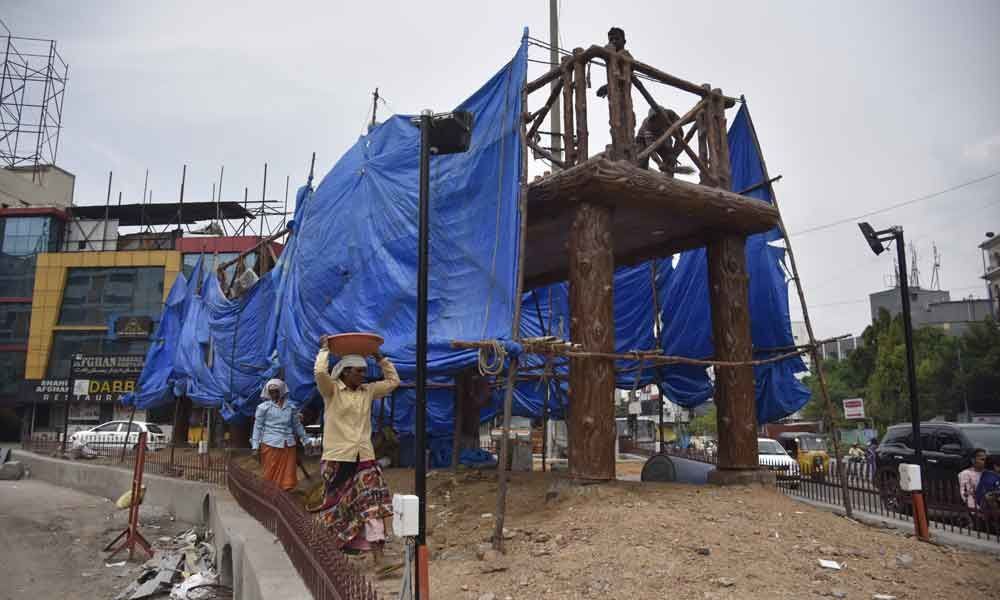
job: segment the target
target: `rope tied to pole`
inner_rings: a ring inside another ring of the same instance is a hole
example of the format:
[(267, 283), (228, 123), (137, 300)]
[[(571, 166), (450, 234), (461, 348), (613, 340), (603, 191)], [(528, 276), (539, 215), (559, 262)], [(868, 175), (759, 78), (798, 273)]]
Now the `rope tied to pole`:
[(480, 374), (485, 377), (496, 377), (502, 373), (507, 357), (507, 352), (503, 345), (500, 341), (494, 339), (485, 341), (478, 351), (478, 369)]

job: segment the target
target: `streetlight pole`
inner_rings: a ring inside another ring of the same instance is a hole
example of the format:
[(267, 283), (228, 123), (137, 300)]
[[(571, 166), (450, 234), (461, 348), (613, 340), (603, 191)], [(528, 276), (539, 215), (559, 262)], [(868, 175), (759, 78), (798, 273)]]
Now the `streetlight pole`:
[(899, 280), (904, 327), (904, 334), (907, 369), (908, 389), (910, 400), (911, 419), (915, 462), (922, 467), (923, 463), (922, 446), (920, 434), (920, 425), (919, 402), (917, 394), (917, 390), (911, 309), (911, 302), (908, 285), (908, 275), (903, 231), (902, 227), (895, 226), (890, 229), (895, 240), (899, 267)]
[(418, 254), (416, 360), (415, 470), (414, 491), (418, 498), (418, 533), (416, 537), (416, 600), (429, 600), (429, 558), (426, 543), (426, 417), (427, 403), (426, 390), (427, 368), (429, 239), (429, 194), (430, 156), (466, 152), (470, 146), (473, 114), (461, 110), (444, 114), (435, 114), (430, 110), (423, 110), (420, 116), (413, 121), (420, 129), (418, 228)]
[(912, 320), (903, 229), (898, 225), (876, 232), (868, 222), (858, 223), (862, 233), (872, 250), (877, 256), (885, 250), (884, 242), (893, 240), (896, 244), (898, 268), (898, 279), (901, 297), (901, 304), (904, 327), (904, 335), (907, 369), (908, 393), (910, 398), (911, 420), (915, 462), (922, 467), (923, 461), (920, 434), (919, 400), (917, 394)]
[(428, 567), (426, 539), (426, 403), (428, 274), (429, 234), (429, 176), (431, 145), (430, 141), (432, 110), (423, 110), (419, 118), (420, 134), (418, 236), (417, 326), (416, 337), (416, 404), (415, 427), (415, 491), (419, 501), (418, 518), (416, 586), (418, 599), (425, 600), (429, 596)]

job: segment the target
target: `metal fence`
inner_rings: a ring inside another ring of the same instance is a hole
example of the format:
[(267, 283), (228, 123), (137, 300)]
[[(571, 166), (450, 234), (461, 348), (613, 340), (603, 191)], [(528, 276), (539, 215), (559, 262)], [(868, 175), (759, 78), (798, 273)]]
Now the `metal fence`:
[[(225, 485), (227, 468), (230, 451), (215, 449), (200, 455), (195, 448), (185, 447), (154, 446), (146, 452), (145, 473), (166, 476), (221, 485)], [(65, 454), (61, 442), (57, 440), (27, 440), (22, 443), (23, 449), (46, 455), (60, 457), (64, 454), (97, 464), (121, 467), (131, 469), (134, 462), (135, 452), (134, 444), (130, 445), (112, 441), (88, 442), (84, 447), (74, 448), (71, 444), (67, 444)]]
[[(970, 509), (960, 496), (957, 479), (928, 478), (923, 484), (929, 524), (932, 530), (953, 532), (984, 540), (1000, 543), (1000, 511)], [(887, 467), (879, 470), (867, 462), (845, 463), (845, 480), (848, 494), (853, 510), (878, 516), (912, 522), (912, 502), (910, 494), (901, 490), (893, 470)], [(844, 506), (843, 488), (836, 464), (829, 464), (824, 468), (800, 469), (796, 466), (791, 468), (765, 467), (777, 473), (777, 488), (786, 494), (829, 505)], [(669, 455), (716, 465), (716, 455), (702, 450), (665, 447), (664, 452)]]
[(353, 568), (338, 548), (335, 536), (329, 529), (304, 509), (299, 500), (270, 481), (264, 480), (244, 469), (231, 460), (228, 467), (228, 488), (243, 509), (259, 521), (280, 540), (286, 552), (315, 598), (319, 600), (377, 600), (379, 596), (370, 582)]

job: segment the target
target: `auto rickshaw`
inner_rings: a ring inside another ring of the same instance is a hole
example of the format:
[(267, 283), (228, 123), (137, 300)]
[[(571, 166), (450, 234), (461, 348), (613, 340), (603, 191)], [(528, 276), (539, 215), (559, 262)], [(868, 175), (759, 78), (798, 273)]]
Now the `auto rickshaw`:
[(819, 434), (807, 432), (786, 432), (778, 435), (777, 440), (788, 453), (798, 464), (801, 474), (821, 481), (825, 476), (830, 465), (830, 459), (825, 438)]

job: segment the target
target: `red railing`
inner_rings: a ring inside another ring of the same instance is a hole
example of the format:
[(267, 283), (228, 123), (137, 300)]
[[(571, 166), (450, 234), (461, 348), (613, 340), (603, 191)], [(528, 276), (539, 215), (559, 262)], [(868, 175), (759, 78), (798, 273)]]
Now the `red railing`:
[(353, 568), (337, 547), (335, 535), (313, 515), (307, 512), (296, 498), (270, 481), (264, 480), (244, 469), (231, 460), (228, 466), (228, 487), (233, 496), (244, 510), (253, 516), (280, 540), (286, 552), (315, 598), (319, 600), (377, 600), (379, 596), (370, 582)]

